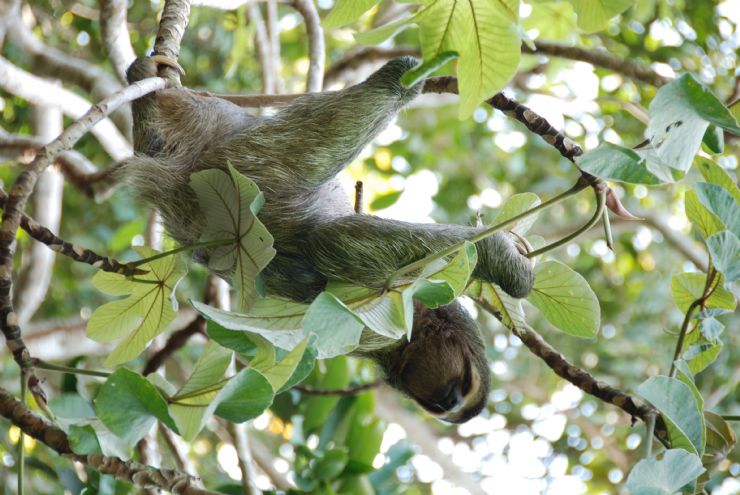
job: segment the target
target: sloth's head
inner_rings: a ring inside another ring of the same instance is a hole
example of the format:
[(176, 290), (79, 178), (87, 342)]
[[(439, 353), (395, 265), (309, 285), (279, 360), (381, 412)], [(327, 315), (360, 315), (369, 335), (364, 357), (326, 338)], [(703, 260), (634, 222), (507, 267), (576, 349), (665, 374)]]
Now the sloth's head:
[(459, 302), (455, 301), (448, 305), (431, 310), (416, 302), (412, 337), (410, 342), (405, 339), (398, 345), (378, 352), (372, 356), (381, 367), (389, 384), (412, 398), (427, 411), (443, 421), (454, 423), (462, 423), (478, 415), (486, 405), (490, 381), (490, 373), (485, 353), (485, 346), (476, 324)]

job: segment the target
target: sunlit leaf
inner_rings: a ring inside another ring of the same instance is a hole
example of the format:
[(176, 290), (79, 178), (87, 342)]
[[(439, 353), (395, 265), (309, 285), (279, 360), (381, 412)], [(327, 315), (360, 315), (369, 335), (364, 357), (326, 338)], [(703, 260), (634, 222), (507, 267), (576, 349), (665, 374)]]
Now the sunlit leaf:
[(122, 368), (115, 371), (104, 383), (94, 400), (95, 408), (97, 416), (109, 430), (129, 444), (136, 442), (148, 432), (158, 419), (177, 432), (177, 428), (167, 409), (167, 404), (165, 400), (153, 385), (140, 375), (126, 369)]
[(661, 458), (650, 458), (639, 461), (632, 470), (627, 478), (626, 485), (632, 495), (672, 495), (685, 485), (694, 480), (705, 471), (699, 456), (679, 448), (674, 448), (664, 452)]
[(699, 201), (711, 212), (719, 218), (731, 233), (740, 238), (740, 205), (735, 199), (731, 193), (720, 185), (707, 183), (699, 183), (695, 187)]
[(585, 279), (566, 265), (556, 261), (547, 261), (536, 266), (534, 287), (527, 300), (540, 310), (545, 318), (556, 327), (567, 334), (580, 337), (594, 337), (598, 331), (600, 323), (600, 308), (598, 299)]
[(689, 74), (685, 74), (659, 89), (649, 106), (649, 123), (645, 133), (652, 146), (652, 154), (650, 159), (657, 161), (664, 166), (684, 172), (688, 170), (699, 147), (707, 127), (711, 123), (730, 132), (740, 135), (740, 127), (724, 105), (704, 86)]
[(214, 404), (216, 397), (224, 384), (224, 375), (231, 362), (232, 356), (231, 351), (222, 347), (214, 342), (209, 342), (194, 367), (187, 381), (171, 399), (170, 404), (170, 413), (177, 424), (181, 436), (186, 440), (192, 440), (200, 431), (214, 411), (217, 404)]
[(733, 196), (737, 203), (740, 203), (740, 189), (733, 179), (728, 174), (725, 170), (712, 160), (699, 156), (696, 161), (696, 165), (705, 181), (709, 183), (716, 184), (727, 190)]
[(574, 39), (578, 32), (577, 27), (576, 16), (572, 5), (567, 2), (534, 2), (532, 5), (532, 11), (530, 15), (522, 20), (522, 27), (528, 32), (531, 30), (536, 29), (538, 33), (538, 39), (542, 39), (550, 41), (569, 41)]
[(472, 282), (466, 291), (466, 295), (470, 297), (475, 301), (493, 314), (507, 328), (515, 333), (519, 330), (525, 328), (526, 325), (520, 299), (513, 298), (507, 294), (497, 285), (476, 280)]
[(495, 94), (511, 79), (519, 64), (521, 41), (517, 30), (519, 0), (472, 0), (464, 2), (453, 0), (427, 1), (413, 20), (419, 25), (424, 60), (429, 60), (446, 51), (456, 51), (460, 57), (457, 68), (458, 82), (460, 97), (459, 114), (461, 118), (469, 116), (481, 102)]
[(650, 403), (657, 408), (666, 424), (669, 434), (672, 447), (684, 449), (699, 456), (704, 452), (705, 431), (703, 415), (689, 386), (679, 380), (665, 376), (653, 376), (644, 382), (637, 388), (637, 392)]
[[(681, 273), (683, 274), (674, 275), (671, 282), (671, 288), (674, 301), (677, 307), (683, 312), (687, 311), (692, 302), (700, 298), (704, 292), (706, 281), (706, 275), (699, 273)], [(736, 301), (734, 295), (723, 288), (721, 283), (719, 283), (712, 294), (707, 300), (705, 306), (709, 308), (719, 308), (723, 309), (734, 310), (736, 306)]]
[(708, 238), (706, 242), (709, 251), (711, 255), (713, 264), (725, 277), (728, 282), (733, 282), (740, 277), (740, 241), (731, 231), (723, 231)]
[(396, 203), (401, 196), (404, 190), (399, 190), (397, 191), (391, 191), (391, 192), (376, 196), (370, 204), (369, 207), (371, 210), (376, 211), (384, 209), (389, 207)]
[(721, 220), (702, 205), (695, 190), (690, 190), (685, 193), (684, 207), (687, 217), (698, 230), (702, 237), (706, 238), (725, 229)]
[(411, 16), (407, 16), (380, 26), (371, 30), (355, 34), (355, 39), (359, 42), (366, 45), (375, 45), (379, 44), (409, 27), (413, 19)]
[(635, 0), (568, 0), (572, 5), (578, 17), (578, 25), (585, 33), (593, 33), (604, 29), (610, 19), (623, 12), (633, 4)]
[[(540, 198), (535, 194), (530, 192), (516, 194), (511, 196), (501, 208), (499, 213), (490, 224), (499, 224), (539, 205), (541, 202)], [(537, 219), (539, 214), (535, 213), (507, 227), (506, 230), (512, 231), (522, 235), (526, 234)]]
[[(104, 304), (94, 311), (87, 325), (87, 336), (99, 342), (108, 342), (123, 338), (106, 359), (106, 365), (113, 366), (127, 361), (139, 355), (146, 347), (150, 340), (162, 332), (176, 316), (178, 306), (174, 293), (177, 284), (186, 272), (185, 265), (179, 256), (167, 256), (141, 266), (147, 273), (137, 276), (135, 280), (130, 280), (122, 275), (108, 272), (97, 272), (92, 281), (99, 290), (114, 295), (129, 295), (129, 297)], [(144, 258), (156, 255), (157, 251), (144, 247), (136, 247), (137, 252)]]
[(336, 0), (334, 6), (327, 17), (323, 20), (323, 25), (327, 28), (337, 27), (352, 23), (376, 4), (380, 0)]
[(266, 367), (262, 367), (252, 364), (252, 366), (262, 374), (269, 382), (274, 390), (279, 390), (286, 384), (293, 374), (303, 357), (309, 342), (309, 338), (307, 337), (291, 351), (278, 362)]
[(190, 185), (197, 195), (199, 203), (206, 217), (205, 228), (200, 240), (204, 242), (233, 240), (226, 245), (208, 248), (208, 265), (212, 270), (229, 272), (233, 271), (232, 284), (237, 293), (236, 308), (247, 309), (261, 294), (261, 288), (257, 278), (260, 273), (274, 257), (273, 238), (256, 216), (264, 202), (264, 197), (254, 182), (240, 173), (229, 163), (228, 172), (218, 169), (208, 169), (192, 174)]

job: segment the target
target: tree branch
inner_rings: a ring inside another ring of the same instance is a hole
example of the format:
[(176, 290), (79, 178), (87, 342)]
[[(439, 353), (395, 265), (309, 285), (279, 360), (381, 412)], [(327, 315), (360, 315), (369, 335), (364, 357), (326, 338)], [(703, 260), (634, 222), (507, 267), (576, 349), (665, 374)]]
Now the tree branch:
[(128, 84), (126, 78), (126, 70), (136, 57), (133, 50), (127, 25), (127, 16), (128, 0), (100, 0), (101, 5), (99, 20), (104, 49), (114, 69), (119, 81), (124, 84)]
[(21, 332), (10, 296), (12, 288), (13, 255), (15, 250), (15, 238), (26, 202), (36, 183), (39, 176), (61, 151), (69, 149), (88, 131), (110, 113), (121, 105), (165, 86), (165, 81), (160, 78), (150, 78), (138, 82), (124, 89), (90, 108), (88, 112), (64, 131), (59, 137), (44, 147), (29, 166), (20, 173), (6, 200), (0, 227), (0, 327), (7, 340), (7, 344), (18, 364), (24, 368), (29, 364), (30, 356), (21, 337)]
[[(10, 93), (37, 105), (44, 106), (59, 106), (64, 114), (76, 119), (81, 119), (90, 107), (90, 102), (72, 92), (48, 82), (17, 67), (4, 58), (0, 56), (0, 87)], [(133, 151), (129, 142), (118, 130), (106, 115), (104, 119), (99, 119), (94, 123), (99, 124), (85, 131), (90, 131), (94, 134), (105, 150), (114, 160), (119, 161), (131, 156)]]
[(302, 16), (306, 25), (309, 47), (309, 55), (310, 63), (308, 71), (306, 89), (307, 92), (317, 92), (321, 91), (323, 86), (325, 59), (325, 47), (324, 36), (319, 15), (313, 0), (293, 0), (292, 5)]
[[(559, 376), (585, 392), (603, 401), (614, 405), (626, 412), (633, 418), (647, 422), (650, 416), (657, 415), (657, 411), (651, 406), (635, 398), (604, 382), (599, 381), (586, 371), (571, 363), (560, 353), (548, 343), (534, 329), (523, 323), (517, 323), (511, 330), (531, 352), (540, 358)], [(475, 300), (480, 306), (499, 320), (501, 316), (500, 312), (483, 299), (475, 298)], [(668, 441), (668, 433), (665, 425), (660, 418), (656, 425), (655, 434), (662, 441)]]
[[(190, 3), (188, 0), (166, 0), (162, 14), (154, 46), (154, 54), (166, 56), (173, 61), (177, 61), (179, 56), (181, 41), (189, 21)], [(167, 66), (162, 66), (160, 76), (164, 77), (175, 84), (179, 84), (179, 73), (175, 68)]]
[(617, 72), (635, 80), (645, 82), (654, 86), (659, 87), (669, 82), (669, 78), (663, 77), (645, 65), (630, 59), (626, 59), (613, 54), (604, 49), (594, 50), (573, 46), (564, 45), (546, 41), (536, 41), (536, 47), (533, 51), (526, 45), (522, 45), (522, 52), (532, 54), (541, 54), (582, 61)]
[(267, 31), (265, 22), (261, 12), (259, 4), (254, 1), (250, 1), (247, 7), (247, 11), (249, 19), (254, 25), (254, 37), (258, 59), (261, 67), (262, 89), (264, 93), (274, 93), (276, 86), (274, 79), (274, 72), (271, 68), (268, 31)]
[(72, 452), (66, 433), (47, 419), (35, 413), (5, 389), (0, 388), (0, 414), (17, 426), (26, 434), (45, 444), (57, 452), (75, 461), (80, 462), (103, 474), (108, 474), (120, 480), (126, 481), (138, 488), (152, 488), (165, 490), (177, 495), (220, 495), (202, 487), (201, 480), (181, 472), (167, 469), (158, 469), (131, 461), (125, 461), (116, 457), (110, 457), (99, 454), (85, 455), (77, 455)]

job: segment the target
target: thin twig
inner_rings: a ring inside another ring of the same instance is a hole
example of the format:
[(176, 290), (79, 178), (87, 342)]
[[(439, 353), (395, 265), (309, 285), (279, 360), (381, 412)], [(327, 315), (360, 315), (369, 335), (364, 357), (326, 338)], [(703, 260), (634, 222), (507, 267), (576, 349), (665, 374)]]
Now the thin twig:
[(322, 90), (324, 77), (325, 57), (325, 49), (324, 36), (319, 15), (313, 0), (293, 0), (292, 5), (302, 16), (306, 25), (309, 48), (309, 57), (310, 63), (307, 76), (306, 92), (318, 92)]
[(271, 69), (270, 53), (269, 46), (269, 39), (264, 19), (258, 3), (251, 0), (247, 7), (248, 16), (250, 20), (254, 25), (254, 37), (258, 59), (261, 67), (262, 85), (264, 93), (275, 93), (275, 82), (273, 78), (274, 73)]
[(198, 333), (204, 333), (205, 329), (205, 319), (199, 315), (194, 319), (185, 327), (172, 333), (163, 347), (150, 356), (141, 374), (145, 376), (158, 370), (171, 355), (186, 344), (190, 337)]

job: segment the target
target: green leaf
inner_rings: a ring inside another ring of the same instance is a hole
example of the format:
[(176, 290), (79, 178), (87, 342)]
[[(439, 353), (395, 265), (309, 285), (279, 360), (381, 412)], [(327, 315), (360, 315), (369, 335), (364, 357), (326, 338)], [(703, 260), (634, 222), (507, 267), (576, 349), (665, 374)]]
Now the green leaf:
[(636, 184), (642, 184), (653, 185), (663, 183), (663, 181), (648, 170), (646, 160), (633, 150), (610, 143), (602, 143), (599, 147), (576, 158), (576, 162), (581, 169), (600, 178)]
[(175, 431), (179, 431), (168, 411), (166, 402), (154, 386), (143, 377), (131, 371), (122, 368), (115, 371), (103, 384), (94, 401), (97, 416), (109, 430), (129, 444), (133, 444), (145, 435), (158, 419)]
[(403, 190), (395, 191), (376, 196), (369, 206), (371, 210), (376, 211), (384, 209), (389, 207), (396, 203), (402, 194)]
[(574, 9), (578, 16), (578, 25), (585, 33), (593, 33), (604, 29), (610, 19), (623, 12), (633, 4), (634, 0), (567, 0), (572, 4)]
[(318, 336), (316, 343), (319, 359), (327, 358), (348, 353), (358, 345), (364, 325), (359, 317), (348, 307), (334, 295), (326, 291), (319, 294), (308, 309), (302, 323), (305, 335), (314, 334)]
[[(98, 272), (92, 279), (93, 285), (100, 290), (112, 295), (129, 295), (129, 297), (104, 304), (94, 311), (87, 325), (87, 336), (99, 342), (109, 342), (123, 338), (106, 359), (105, 364), (111, 366), (123, 363), (139, 355), (146, 347), (151, 339), (160, 334), (176, 316), (178, 305), (174, 295), (177, 284), (186, 272), (185, 265), (179, 256), (169, 256), (148, 263), (139, 267), (149, 272), (137, 277), (141, 282), (129, 280), (122, 275), (106, 272)], [(159, 253), (149, 248), (136, 247), (137, 252), (143, 257), (149, 257)]]
[(704, 370), (715, 361), (721, 351), (723, 344), (719, 338), (711, 339), (705, 338), (702, 332), (695, 330), (687, 335), (684, 345), (685, 350), (680, 357), (686, 361), (691, 372), (695, 374), (699, 373)]
[(733, 282), (740, 277), (740, 241), (732, 232), (724, 231), (707, 238), (706, 243), (711, 255), (713, 264), (724, 276), (728, 282)]
[(492, 283), (485, 283), (475, 279), (466, 290), (466, 294), (483, 307), (492, 312), (495, 316), (506, 328), (515, 333), (519, 330), (527, 327), (524, 318), (524, 314), (521, 305), (521, 300), (512, 297), (507, 294), (496, 285)]
[(702, 142), (711, 153), (718, 154), (723, 152), (724, 148), (724, 135), (723, 131), (714, 125), (709, 125), (702, 139)]
[(481, 102), (497, 93), (511, 78), (519, 65), (521, 41), (518, 32), (519, 0), (472, 0), (461, 2), (454, 0), (436, 0), (426, 3), (414, 19), (419, 26), (424, 59), (429, 60), (446, 51), (456, 51), (460, 56), (457, 70), (460, 99), (459, 114), (461, 118), (469, 116)]
[(406, 72), (401, 78), (401, 82), (407, 89), (422, 81), (442, 67), (459, 56), (457, 52), (453, 51), (445, 51), (438, 54), (414, 68)]
[(376, 289), (363, 288), (332, 281), (327, 286), (327, 290), (338, 298), (359, 317), (365, 326), (377, 334), (395, 340), (407, 334), (406, 321), (406, 311), (402, 294), (397, 290), (390, 290), (384, 294)]
[(248, 358), (255, 357), (257, 346), (250, 337), (251, 334), (246, 332), (227, 329), (213, 321), (207, 321), (207, 333), (212, 340), (218, 343), (222, 346), (232, 350)]
[(232, 352), (211, 341), (207, 344), (195, 365), (189, 378), (181, 388), (170, 400), (170, 413), (174, 419), (183, 438), (188, 441), (192, 440), (200, 431), (212, 414), (217, 404), (216, 398), (224, 383), (223, 377), (231, 362)]
[(740, 134), (740, 128), (728, 110), (712, 93), (689, 74), (686, 74), (659, 89), (649, 107), (649, 123), (645, 133), (652, 146), (649, 159), (664, 167), (675, 169), (684, 172), (688, 170), (699, 147), (707, 128), (710, 123), (736, 134)]
[(737, 443), (737, 437), (731, 425), (720, 416), (710, 411), (705, 411), (705, 420), (707, 428), (707, 444), (705, 453), (701, 461), (711, 474), (714, 467), (729, 457), (733, 451)]
[(657, 408), (665, 422), (669, 433), (672, 447), (684, 449), (699, 456), (703, 453), (705, 440), (703, 415), (690, 388), (684, 383), (676, 379), (664, 376), (653, 376), (644, 382), (637, 388), (637, 392), (650, 403)]
[(190, 185), (197, 195), (199, 203), (206, 217), (205, 228), (200, 240), (204, 242), (224, 240), (233, 240), (229, 244), (207, 249), (210, 270), (233, 272), (232, 284), (237, 293), (236, 307), (242, 310), (248, 308), (260, 295), (264, 296), (257, 280), (258, 275), (274, 257), (273, 238), (256, 216), (264, 203), (264, 197), (254, 182), (240, 173), (229, 163), (227, 172), (217, 169), (210, 169), (192, 174)]
[(365, 32), (355, 34), (355, 39), (360, 43), (367, 45), (375, 45), (379, 44), (409, 27), (413, 19), (410, 15), (386, 24)]
[(351, 23), (355, 21), (376, 4), (380, 0), (336, 0), (333, 8), (323, 22), (324, 27), (331, 28), (343, 26)]
[(318, 480), (325, 481), (336, 479), (341, 474), (348, 462), (348, 452), (343, 448), (335, 448), (325, 452), (323, 456), (317, 460), (312, 470), (315, 476)]
[(699, 456), (678, 448), (674, 448), (664, 452), (661, 459), (655, 458), (643, 459), (637, 463), (628, 476), (626, 484), (632, 495), (672, 495), (684, 486), (694, 480), (705, 471)]
[[(683, 274), (674, 275), (671, 282), (671, 288), (674, 301), (677, 306), (682, 312), (686, 312), (691, 303), (701, 297), (704, 290), (707, 275), (699, 273), (681, 273)], [(715, 290), (706, 302), (705, 306), (709, 308), (719, 308), (723, 309), (734, 310), (736, 306), (736, 301), (734, 295), (723, 288), (720, 282)]]
[(582, 276), (567, 266), (557, 261), (548, 261), (538, 265), (535, 272), (535, 284), (527, 300), (540, 310), (545, 318), (557, 328), (570, 335), (589, 338), (595, 336), (598, 331), (600, 323), (600, 308), (598, 300), (588, 283)]
[(87, 400), (77, 394), (71, 393), (65, 393), (51, 398), (48, 405), (52, 412), (59, 418), (91, 418), (95, 417), (95, 412), (92, 404)]
[(274, 390), (280, 390), (292, 376), (296, 368), (301, 361), (308, 345), (309, 337), (305, 337), (303, 341), (278, 362), (266, 367), (260, 367), (253, 364), (251, 365), (266, 378)]
[[(498, 214), (490, 224), (499, 224), (539, 205), (541, 201), (539, 197), (534, 193), (526, 192), (517, 194), (511, 196), (501, 208)], [(540, 213), (535, 213), (509, 226), (506, 229), (522, 235), (526, 234), (537, 219)]]
[(706, 182), (719, 185), (728, 191), (734, 198), (737, 203), (740, 203), (740, 189), (733, 179), (728, 174), (725, 170), (712, 160), (699, 156), (696, 161), (696, 165)]
[(98, 454), (102, 452), (101, 447), (94, 429), (92, 426), (88, 425), (80, 426), (71, 424), (68, 433), (68, 438), (70, 446), (73, 452), (80, 455)]
[(703, 337), (710, 341), (714, 341), (719, 338), (724, 329), (724, 325), (717, 320), (713, 317), (709, 317), (700, 322), (700, 331)]
[(704, 207), (701, 203), (695, 190), (690, 190), (685, 193), (684, 207), (687, 217), (698, 230), (702, 237), (706, 238), (725, 229), (719, 218)]
[(256, 370), (249, 368), (242, 370), (228, 381), (218, 395), (215, 401), (217, 405), (215, 414), (231, 422), (240, 423), (256, 418), (270, 406), (274, 397), (274, 392), (268, 380)]
[(732, 232), (736, 237), (740, 237), (740, 206), (730, 192), (718, 184), (699, 183), (695, 186), (699, 200), (706, 208), (720, 219), (730, 232)]
[(284, 384), (274, 393), (278, 394), (288, 390), (306, 379), (313, 370), (316, 364), (317, 356), (317, 352), (314, 340), (311, 339), (300, 361), (295, 368), (292, 374)]
[(208, 320), (216, 323), (227, 329), (232, 330), (244, 331), (260, 335), (279, 348), (290, 350), (300, 343), (304, 336), (301, 327), (301, 322), (309, 306), (284, 299), (270, 297), (256, 301), (247, 314), (238, 313), (215, 308), (195, 301), (191, 301), (195, 309)]

